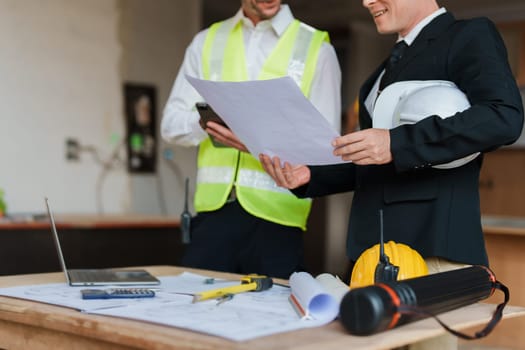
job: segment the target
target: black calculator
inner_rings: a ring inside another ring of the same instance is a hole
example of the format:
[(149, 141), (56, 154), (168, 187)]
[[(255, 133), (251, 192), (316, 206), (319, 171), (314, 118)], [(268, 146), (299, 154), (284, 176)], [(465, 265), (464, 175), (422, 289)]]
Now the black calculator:
[(155, 291), (151, 289), (145, 288), (113, 288), (109, 289), (81, 289), (82, 299), (100, 299), (123, 298), (147, 298), (155, 296)]

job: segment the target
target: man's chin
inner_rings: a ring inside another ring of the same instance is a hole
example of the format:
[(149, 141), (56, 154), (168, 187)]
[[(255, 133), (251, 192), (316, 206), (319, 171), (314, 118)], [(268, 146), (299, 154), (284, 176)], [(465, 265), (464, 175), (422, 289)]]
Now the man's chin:
[(259, 14), (262, 20), (265, 20), (273, 18), (277, 13), (279, 11), (279, 7), (272, 7), (270, 8), (259, 8)]
[(380, 34), (385, 35), (394, 34), (398, 32), (390, 28), (388, 28), (384, 26), (378, 26), (376, 25), (377, 32)]

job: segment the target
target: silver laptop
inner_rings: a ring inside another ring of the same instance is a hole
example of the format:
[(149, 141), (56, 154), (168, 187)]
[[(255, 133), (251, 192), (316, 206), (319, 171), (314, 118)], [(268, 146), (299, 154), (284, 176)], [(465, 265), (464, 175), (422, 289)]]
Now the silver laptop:
[(128, 270), (104, 269), (72, 269), (68, 270), (66, 266), (59, 239), (53, 214), (49, 205), (48, 199), (45, 198), (46, 207), (51, 224), (51, 229), (61, 266), (66, 278), (67, 283), (72, 286), (86, 286), (109, 285), (157, 285), (161, 282), (148, 272), (141, 269)]

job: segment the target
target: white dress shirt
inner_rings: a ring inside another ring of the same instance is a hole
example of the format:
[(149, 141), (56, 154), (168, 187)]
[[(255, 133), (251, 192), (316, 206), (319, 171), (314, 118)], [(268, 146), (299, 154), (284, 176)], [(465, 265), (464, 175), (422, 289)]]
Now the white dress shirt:
[[(204, 100), (188, 82), (185, 78), (185, 74), (203, 79), (201, 53), (208, 30), (207, 28), (196, 35), (186, 51), (183, 63), (176, 78), (168, 100), (164, 109), (161, 125), (161, 135), (168, 142), (186, 146), (194, 146), (199, 144), (207, 135), (199, 125), (199, 116), (194, 104)], [(294, 19), (288, 5), (281, 5), (281, 9), (272, 19), (259, 22), (255, 27), (248, 17), (245, 17), (241, 8), (233, 18), (235, 22), (242, 21), (246, 59), (249, 79), (256, 80), (267, 58), (288, 26)], [(341, 74), (335, 51), (329, 43), (323, 43), (320, 50), (315, 73), (312, 83), (309, 99), (324, 117), (339, 131), (341, 126), (341, 98), (340, 94)]]

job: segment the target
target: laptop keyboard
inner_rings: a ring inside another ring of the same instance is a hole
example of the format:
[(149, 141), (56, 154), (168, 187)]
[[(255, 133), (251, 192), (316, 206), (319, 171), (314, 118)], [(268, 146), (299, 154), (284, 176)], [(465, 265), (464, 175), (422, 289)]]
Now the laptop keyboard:
[(75, 281), (89, 282), (106, 281), (111, 281), (115, 280), (115, 276), (112, 272), (101, 270), (74, 270), (69, 272), (70, 278)]

